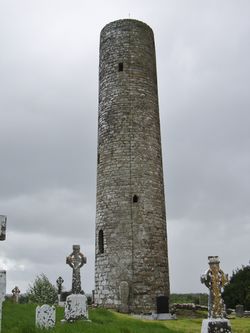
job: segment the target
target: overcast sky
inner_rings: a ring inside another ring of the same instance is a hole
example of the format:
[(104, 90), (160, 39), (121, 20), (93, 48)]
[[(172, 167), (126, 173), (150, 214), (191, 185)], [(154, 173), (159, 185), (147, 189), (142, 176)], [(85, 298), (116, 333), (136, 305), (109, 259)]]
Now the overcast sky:
[(0, 268), (7, 270), (7, 293), (17, 284), (23, 293), (38, 274), (45, 273), (53, 284), (60, 274), (65, 280), (64, 287), (68, 290), (71, 286), (71, 269), (65, 262), (65, 257), (71, 253), (73, 244), (79, 244), (88, 261), (82, 270), (82, 288), (89, 293), (94, 287), (94, 251), (97, 137), (99, 33), (104, 25), (114, 20), (128, 17), (141, 20), (150, 25), (155, 33), (163, 156), (167, 211), (171, 292), (206, 292), (206, 288), (200, 284), (200, 276), (207, 267), (207, 256), (220, 255), (222, 269), (229, 274), (237, 267), (248, 264), (250, 257), (250, 99), (249, 95), (250, 79), (250, 1), (242, 0), (153, 0), (114, 1), (54, 0), (0, 0), (0, 214), (8, 215), (7, 240), (0, 243)]

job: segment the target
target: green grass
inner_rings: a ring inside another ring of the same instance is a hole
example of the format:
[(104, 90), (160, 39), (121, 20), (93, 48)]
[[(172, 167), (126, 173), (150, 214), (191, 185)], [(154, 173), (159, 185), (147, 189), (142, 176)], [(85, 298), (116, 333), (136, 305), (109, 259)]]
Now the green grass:
[[(91, 322), (78, 321), (72, 324), (67, 323), (61, 324), (60, 320), (63, 319), (63, 308), (56, 308), (57, 323), (54, 329), (49, 330), (50, 333), (126, 333), (200, 333), (202, 318), (187, 318), (186, 314), (178, 320), (160, 322), (158, 321), (150, 321), (134, 319), (129, 316), (102, 309), (90, 309), (89, 313)], [(48, 332), (46, 331), (35, 328), (35, 311), (36, 305), (32, 304), (15, 304), (8, 302), (4, 302), (3, 307), (2, 333), (35, 333)], [(233, 330), (233, 333), (250, 333), (250, 319), (232, 319), (231, 322)], [(205, 315), (201, 313), (200, 317)]]

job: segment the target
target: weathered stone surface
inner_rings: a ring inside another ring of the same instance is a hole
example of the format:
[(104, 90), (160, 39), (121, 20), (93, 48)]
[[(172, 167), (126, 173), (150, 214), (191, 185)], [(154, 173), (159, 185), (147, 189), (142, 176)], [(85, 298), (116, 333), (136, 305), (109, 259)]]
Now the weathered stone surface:
[(2, 241), (6, 239), (6, 231), (7, 217), (3, 215), (0, 215), (0, 241)]
[(220, 269), (219, 265), (220, 261), (218, 256), (208, 256), (209, 268), (201, 277), (201, 282), (204, 283), (209, 290), (208, 309), (208, 318), (224, 318), (225, 310), (225, 306), (222, 297), (222, 288), (228, 284), (228, 275), (224, 274), (224, 272)]
[(209, 318), (211, 319), (207, 319), (203, 320), (202, 325), (201, 333), (230, 333), (231, 331), (231, 326), (229, 320), (225, 319), (215, 319)]
[(244, 315), (244, 306), (242, 305), (236, 305), (235, 310), (236, 316), (239, 317), (243, 317)]
[(71, 294), (73, 295), (69, 295), (66, 299), (65, 308), (65, 312), (64, 316), (66, 320), (71, 322), (76, 320), (83, 319), (85, 320), (88, 319), (87, 299), (88, 298), (84, 295), (80, 294)]
[(209, 288), (208, 313), (208, 319), (203, 320), (201, 333), (227, 333), (231, 332), (231, 326), (229, 320), (224, 318), (225, 314), (225, 308), (221, 293), (223, 288), (228, 282), (228, 276), (220, 269), (219, 265), (220, 261), (218, 256), (209, 256), (208, 259), (209, 265), (209, 269), (201, 277), (201, 282), (205, 284), (207, 288)]
[(121, 304), (119, 310), (122, 312), (126, 313), (128, 312), (128, 308), (129, 292), (129, 286), (127, 281), (122, 281), (120, 284), (120, 296)]
[(62, 290), (62, 285), (64, 281), (62, 277), (60, 275), (56, 281), (58, 290), (58, 294), (61, 294)]
[(40, 328), (46, 328), (46, 329), (54, 327), (56, 322), (56, 315), (55, 308), (54, 306), (50, 306), (46, 304), (44, 304), (44, 305), (36, 307), (36, 326)]
[(113, 22), (104, 27), (101, 33), (100, 46), (99, 85), (98, 149), (97, 164), (96, 246), (95, 285), (95, 303), (104, 307), (122, 308), (124, 304), (120, 291), (121, 281), (126, 281), (129, 290), (128, 301), (128, 310), (135, 313), (156, 312), (156, 297), (162, 295), (169, 296), (168, 258), (164, 190), (162, 163), (160, 129), (155, 52), (153, 32), (149, 26), (139, 21), (127, 19)]
[(5, 270), (1, 270), (0, 273), (0, 303), (2, 303), (4, 301), (6, 293), (6, 272)]
[(73, 251), (66, 259), (66, 263), (73, 269), (72, 278), (72, 293), (75, 294), (79, 294), (82, 292), (81, 287), (81, 282), (80, 269), (87, 261), (86, 257), (80, 252), (80, 246), (78, 245), (73, 245)]
[(60, 306), (61, 301), (62, 285), (64, 281), (62, 277), (60, 275), (56, 281), (57, 286), (58, 290), (58, 305)]
[(1, 329), (2, 313), (2, 304), (5, 298), (6, 292), (6, 271), (2, 270), (0, 272), (0, 331), (1, 333)]
[(18, 286), (15, 286), (12, 290), (13, 298), (16, 303), (20, 302), (19, 301), (20, 290), (19, 290)]

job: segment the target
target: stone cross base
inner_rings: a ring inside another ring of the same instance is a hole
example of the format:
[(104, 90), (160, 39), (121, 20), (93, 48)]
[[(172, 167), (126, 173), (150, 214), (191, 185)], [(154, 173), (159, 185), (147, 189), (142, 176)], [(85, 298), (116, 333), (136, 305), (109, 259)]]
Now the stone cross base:
[(88, 320), (87, 300), (87, 296), (80, 294), (71, 294), (73, 295), (69, 295), (66, 299), (65, 308), (65, 312), (64, 316), (66, 321), (72, 322), (80, 319), (84, 320)]
[(228, 333), (232, 332), (231, 329), (231, 325), (229, 321), (229, 320), (220, 318), (216, 319), (210, 318), (211, 319), (207, 319), (203, 320), (202, 325), (201, 333)]

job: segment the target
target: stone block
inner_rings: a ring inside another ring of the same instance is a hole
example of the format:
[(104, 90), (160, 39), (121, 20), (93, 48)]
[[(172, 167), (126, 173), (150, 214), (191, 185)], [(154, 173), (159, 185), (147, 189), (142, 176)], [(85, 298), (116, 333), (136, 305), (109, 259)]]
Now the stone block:
[(207, 319), (203, 320), (202, 325), (201, 333), (228, 333), (232, 332), (231, 329), (231, 325), (229, 321), (229, 320), (220, 318), (216, 319), (210, 318), (211, 319)]
[(6, 293), (6, 271), (2, 270), (0, 272), (0, 303), (4, 301)]
[(47, 329), (52, 328), (55, 326), (56, 318), (55, 308), (54, 306), (50, 306), (46, 304), (44, 304), (44, 305), (36, 307), (36, 326), (40, 328), (44, 328)]
[(235, 309), (236, 317), (243, 317), (244, 315), (244, 306), (242, 305), (236, 305)]
[(65, 308), (65, 312), (64, 316), (67, 321), (72, 322), (80, 319), (87, 320), (88, 320), (87, 298), (85, 295), (79, 294), (71, 294), (73, 295), (69, 295), (66, 299)]

